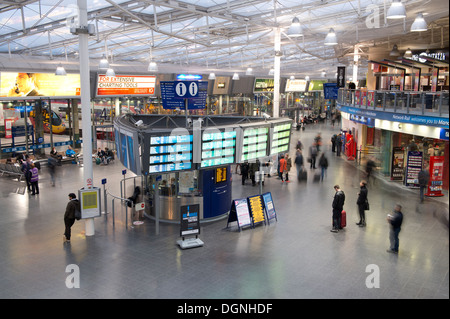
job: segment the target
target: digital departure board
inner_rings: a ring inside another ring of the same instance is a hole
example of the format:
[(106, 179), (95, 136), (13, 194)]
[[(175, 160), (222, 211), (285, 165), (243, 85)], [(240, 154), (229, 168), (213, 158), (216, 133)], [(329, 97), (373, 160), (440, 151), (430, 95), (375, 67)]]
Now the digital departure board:
[(202, 137), (201, 168), (205, 168), (215, 166), (226, 165), (235, 163), (236, 142), (236, 131), (219, 131), (216, 129), (214, 130), (205, 130)]
[(245, 161), (259, 158), (267, 156), (267, 152), (269, 136), (269, 127), (255, 127), (245, 129), (243, 135), (243, 140), (241, 158), (241, 162)]
[(169, 135), (167, 136), (152, 136), (150, 139), (149, 173), (159, 173), (183, 170), (188, 170), (192, 168), (192, 163), (193, 135)]
[(277, 153), (287, 152), (289, 149), (290, 138), (291, 132), (291, 124), (293, 123), (288, 122), (290, 123), (285, 123), (275, 124), (273, 128), (273, 132), (271, 142), (271, 146), (270, 155), (279, 154)]

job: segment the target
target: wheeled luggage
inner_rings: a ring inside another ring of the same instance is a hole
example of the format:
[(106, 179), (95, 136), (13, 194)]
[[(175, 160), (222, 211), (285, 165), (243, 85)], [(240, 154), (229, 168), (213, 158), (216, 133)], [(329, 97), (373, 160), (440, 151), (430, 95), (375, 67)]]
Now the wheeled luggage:
[(321, 178), (321, 174), (319, 173), (315, 173), (313, 177), (313, 181), (315, 182), (319, 182)]
[(306, 181), (307, 179), (307, 171), (304, 169), (303, 169), (299, 171), (298, 174), (298, 180), (299, 182), (303, 181)]
[(342, 228), (346, 227), (346, 212), (344, 209), (341, 213), (341, 226)]

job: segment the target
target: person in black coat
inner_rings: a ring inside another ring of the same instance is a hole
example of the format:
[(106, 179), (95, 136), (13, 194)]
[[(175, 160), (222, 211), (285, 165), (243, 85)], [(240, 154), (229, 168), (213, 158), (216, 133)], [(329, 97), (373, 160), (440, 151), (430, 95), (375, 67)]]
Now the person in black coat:
[(80, 209), (80, 204), (74, 193), (71, 193), (67, 196), (69, 197), (69, 201), (66, 207), (66, 212), (65, 210), (64, 218), (65, 230), (63, 240), (65, 242), (70, 242), (71, 234), (71, 228), (75, 221), (75, 211), (77, 207), (79, 211)]
[(342, 228), (341, 225), (341, 216), (343, 209), (345, 201), (345, 195), (343, 191), (341, 190), (339, 185), (335, 185), (334, 188), (336, 192), (333, 201), (332, 205), (332, 209), (333, 215), (332, 214), (333, 223), (333, 227), (330, 232), (336, 232), (336, 233)]
[(367, 182), (363, 179), (360, 183), (360, 191), (358, 194), (358, 198), (356, 204), (357, 204), (360, 218), (360, 221), (355, 224), (361, 227), (365, 227), (366, 225), (365, 216), (366, 202), (368, 198), (368, 193), (367, 186), (366, 188)]

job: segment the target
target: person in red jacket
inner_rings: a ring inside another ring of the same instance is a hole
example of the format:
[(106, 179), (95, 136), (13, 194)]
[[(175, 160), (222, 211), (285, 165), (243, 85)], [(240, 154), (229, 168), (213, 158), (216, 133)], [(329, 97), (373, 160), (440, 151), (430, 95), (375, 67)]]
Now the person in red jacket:
[(280, 163), (279, 171), (279, 175), (282, 182), (282, 183), (284, 182), (283, 175), (287, 173), (287, 162), (285, 158), (285, 156), (282, 156), (279, 163)]

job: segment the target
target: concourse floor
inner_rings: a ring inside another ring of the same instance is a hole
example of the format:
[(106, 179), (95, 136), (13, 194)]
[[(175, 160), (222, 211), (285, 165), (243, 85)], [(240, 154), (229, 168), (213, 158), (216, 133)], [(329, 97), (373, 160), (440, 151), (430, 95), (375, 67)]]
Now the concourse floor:
[[(146, 219), (142, 225), (125, 224), (125, 208), (116, 204), (114, 227), (111, 213), (95, 219), (95, 236), (85, 236), (85, 221), (78, 221), (72, 228), (71, 244), (63, 243), (63, 215), (68, 199), (67, 195), (83, 186), (83, 167), (71, 163), (58, 167), (56, 187), (51, 186), (48, 172), (43, 168), (40, 173), (40, 195), (32, 196), (25, 190), (25, 183), (6, 176), (0, 177), (0, 298), (78, 298), (93, 299), (97, 298), (214, 299), (337, 299), (341, 298), (360, 299), (449, 299), (449, 253), (448, 194), (442, 199), (427, 198), (420, 204), (418, 190), (411, 190), (378, 175), (369, 185), (370, 211), (366, 212), (367, 226), (363, 228), (358, 227), (356, 200), (360, 181), (364, 176), (361, 168), (341, 157), (336, 157), (331, 151), (330, 138), (340, 127), (326, 124), (308, 125), (305, 131), (292, 133), (290, 156), (294, 159), (296, 141), (300, 138), (305, 148), (309, 147), (317, 133), (321, 132), (324, 143), (322, 147), (330, 163), (324, 182), (312, 182), (313, 170), (308, 169), (308, 182), (297, 183), (295, 166), (290, 173), (291, 183), (282, 183), (275, 175), (265, 180), (264, 191), (272, 192), (278, 220), (239, 232), (234, 223), (227, 229), (227, 219), (202, 224), (200, 238), (204, 243), (203, 247), (181, 250), (176, 242), (179, 238), (179, 225), (163, 223), (157, 236), (154, 220)], [(396, 202), (403, 206), (404, 222), (400, 236), (400, 253), (396, 255), (386, 252), (389, 245), (389, 229), (385, 217), (393, 208)], [(346, 195), (347, 227), (339, 233), (331, 233), (331, 206), (335, 184), (339, 184)], [(107, 166), (94, 165), (94, 185), (101, 185), (101, 179), (107, 178), (108, 191), (119, 196), (119, 183), (123, 166), (118, 161)], [(239, 175), (233, 174), (233, 198), (242, 198), (259, 193), (259, 188), (249, 181), (242, 187)], [(75, 264), (80, 272), (80, 287), (69, 289), (65, 283), (72, 271), (65, 268)]]

